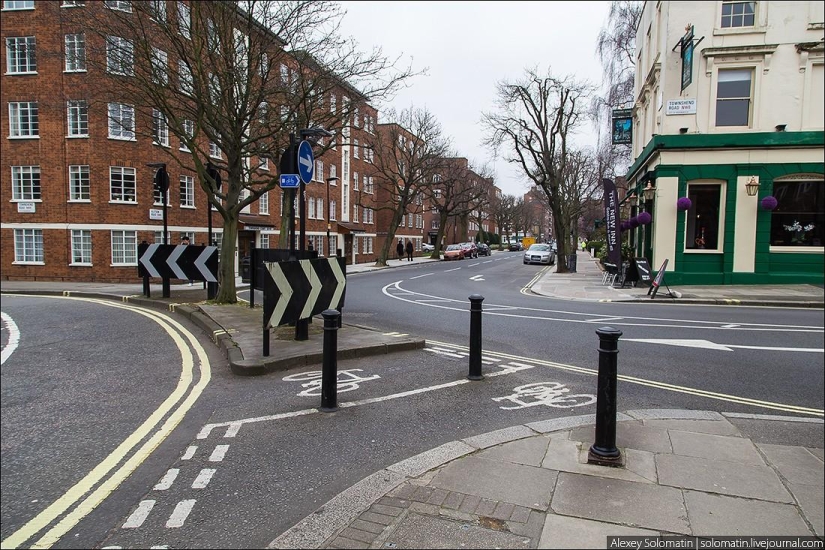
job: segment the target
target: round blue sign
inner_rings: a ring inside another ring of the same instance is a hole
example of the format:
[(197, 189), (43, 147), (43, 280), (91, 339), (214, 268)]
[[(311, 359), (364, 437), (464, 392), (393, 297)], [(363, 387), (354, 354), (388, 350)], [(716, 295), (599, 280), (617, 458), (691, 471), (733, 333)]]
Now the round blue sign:
[(298, 159), (297, 157), (298, 170), (301, 180), (305, 183), (309, 183), (312, 179), (314, 172), (314, 156), (311, 145), (308, 141), (304, 140), (300, 144), (298, 150)]

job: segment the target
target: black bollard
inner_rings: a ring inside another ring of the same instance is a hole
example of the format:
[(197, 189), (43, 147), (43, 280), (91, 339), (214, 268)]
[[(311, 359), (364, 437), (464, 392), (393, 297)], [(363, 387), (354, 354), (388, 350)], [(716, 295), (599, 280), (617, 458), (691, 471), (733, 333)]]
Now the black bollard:
[(151, 296), (150, 283), (150, 279), (148, 275), (143, 276), (143, 293), (145, 297), (150, 298)]
[(616, 446), (617, 404), (616, 400), (617, 388), (617, 371), (618, 339), (623, 335), (621, 331), (612, 327), (601, 327), (595, 331), (600, 338), (595, 441), (588, 451), (588, 463), (606, 466), (619, 467), (623, 465), (621, 452)]
[(337, 404), (337, 336), (339, 312), (335, 310), (329, 309), (322, 312), (322, 316), (324, 320), (323, 359), (322, 370), (321, 403), (321, 412), (333, 412), (338, 409)]
[(471, 380), (483, 380), (481, 363), (482, 343), (482, 303), (485, 297), (475, 294), (468, 297), (471, 303), (470, 326), (469, 374), (467, 378)]
[(264, 357), (268, 357), (270, 354), (270, 328), (264, 327), (262, 334), (262, 353)]

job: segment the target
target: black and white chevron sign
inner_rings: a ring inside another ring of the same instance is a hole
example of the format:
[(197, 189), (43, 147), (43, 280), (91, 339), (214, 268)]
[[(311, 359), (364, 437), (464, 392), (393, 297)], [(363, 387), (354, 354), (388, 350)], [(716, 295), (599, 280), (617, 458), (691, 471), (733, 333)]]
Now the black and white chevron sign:
[(264, 282), (264, 329), (296, 322), (300, 319), (307, 319), (327, 309), (339, 310), (344, 304), (346, 281), (345, 257), (275, 262), (263, 262), (269, 275)]
[(168, 279), (200, 280), (210, 282), (217, 282), (218, 256), (218, 249), (214, 246), (149, 244), (139, 256), (139, 265), (148, 276), (152, 277)]

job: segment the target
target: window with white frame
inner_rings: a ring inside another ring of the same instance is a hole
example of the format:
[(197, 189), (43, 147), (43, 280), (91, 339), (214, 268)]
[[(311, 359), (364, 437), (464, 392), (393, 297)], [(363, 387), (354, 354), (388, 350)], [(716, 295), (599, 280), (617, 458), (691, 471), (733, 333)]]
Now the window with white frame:
[(73, 201), (90, 202), (90, 167), (87, 165), (69, 165), (69, 201)]
[(358, 216), (359, 212), (359, 208), (358, 204), (353, 203), (352, 206), (352, 221), (356, 223), (360, 222), (359, 221), (359, 217)]
[(749, 68), (740, 68), (736, 69), (720, 69), (718, 73), (716, 103), (716, 126), (749, 126), (751, 120), (752, 84), (753, 71)]
[(29, 36), (25, 37), (14, 37), (6, 38), (7, 67), (6, 74), (21, 74), (34, 73), (37, 71), (36, 60), (36, 41), (34, 36)]
[(85, 33), (79, 33), (75, 34), (65, 34), (65, 72), (82, 72), (86, 71), (86, 60), (85, 37)]
[(30, 138), (39, 136), (38, 102), (9, 102), (9, 138)]
[(328, 253), (330, 257), (335, 256), (337, 253), (337, 235), (331, 235), (329, 239), (327, 244), (328, 244), (329, 249)]
[(209, 144), (209, 156), (213, 158), (222, 159), (222, 154), (219, 146), (217, 143), (210, 141)]
[(149, 13), (151, 18), (157, 22), (162, 24), (166, 23), (167, 10), (166, 9), (166, 0), (150, 0), (148, 8)]
[(41, 200), (40, 173), (40, 166), (11, 166), (12, 180), (12, 201), (37, 201)]
[(324, 199), (320, 197), (316, 197), (316, 211), (318, 219), (324, 219)]
[(409, 228), (413, 228), (414, 226), (414, 215), (413, 213), (409, 213), (408, 216), (408, 226)]
[(260, 248), (262, 248), (266, 249), (270, 248), (270, 234), (265, 233), (261, 233), (260, 236)]
[(71, 247), (72, 259), (70, 265), (92, 265), (92, 258), (91, 249), (92, 243), (90, 230), (71, 230)]
[(315, 169), (313, 175), (313, 179), (320, 182), (324, 182), (324, 163), (320, 160), (315, 160)]
[(169, 147), (169, 134), (167, 121), (164, 113), (153, 108), (152, 127), (153, 144)]
[(307, 197), (307, 203), (308, 213), (307, 215), (309, 219), (315, 219), (316, 217), (316, 211), (314, 197)]
[(68, 100), (67, 106), (68, 137), (89, 137), (88, 118), (88, 103), (84, 100)]
[(193, 176), (182, 175), (180, 178), (180, 206), (183, 208), (195, 208), (194, 196), (195, 188)]
[(191, 36), (191, 12), (188, 5), (178, 0), (177, 5), (177, 16), (178, 32), (186, 38), (189, 39)]
[(153, 243), (160, 244), (174, 244), (172, 237), (171, 231), (167, 231), (166, 236), (166, 240), (164, 240), (164, 233), (161, 231), (153, 231)]
[(264, 192), (259, 198), (258, 202), (259, 212), (260, 215), (269, 215), (269, 192)]
[(126, 12), (131, 13), (132, 11), (131, 1), (125, 0), (105, 0), (105, 5), (109, 8), (114, 10)]
[(705, 250), (720, 251), (722, 247), (722, 237), (721, 233), (722, 227), (722, 185), (718, 183), (709, 183), (703, 182), (693, 183), (689, 182), (687, 195), (691, 202), (691, 207), (686, 213), (686, 219), (685, 250)]
[(62, 7), (81, 7), (85, 6), (85, 0), (63, 0), (61, 6)]
[(332, 164), (330, 165), (329, 176), (330, 178), (337, 177), (337, 169), (336, 165)]
[(357, 172), (353, 172), (353, 190), (355, 191), (359, 191), (360, 189), (360, 185), (359, 176)]
[(733, 28), (754, 26), (756, 5), (756, 1), (723, 1), (722, 5), (721, 28)]
[(335, 200), (331, 200), (329, 204), (329, 220), (332, 221), (336, 221), (337, 219), (337, 204)]
[(359, 146), (359, 140), (355, 139), (354, 141), (353, 154), (354, 158), (358, 159), (359, 157), (360, 159)]
[(3, 10), (29, 10), (34, 9), (34, 0), (4, 0), (3, 5)]
[(134, 62), (133, 45), (131, 41), (125, 38), (116, 36), (107, 36), (106, 41), (107, 67), (107, 72), (118, 75), (127, 76), (134, 76)]
[(137, 264), (137, 232), (124, 230), (111, 230), (111, 248), (112, 266), (118, 266), (122, 265), (129, 266)]
[(44, 263), (43, 234), (41, 229), (14, 229), (15, 263)]
[[(184, 133), (187, 138), (191, 140), (194, 135), (194, 121), (190, 120), (182, 120), (182, 128)], [(184, 139), (180, 139), (180, 145), (179, 150), (186, 152), (191, 152), (189, 148)]]
[(108, 137), (112, 139), (129, 140), (135, 140), (135, 115), (134, 106), (125, 104), (115, 103), (108, 103)]
[(168, 83), (168, 53), (156, 47), (152, 47), (151, 59), (152, 79), (153, 82), (164, 85)]
[(400, 217), (399, 227), (403, 227), (402, 228), (406, 226), (406, 216), (402, 214), (401, 219)]
[(192, 95), (194, 91), (194, 82), (192, 73), (187, 64), (183, 60), (178, 62), (179, 88), (182, 94)]
[(330, 112), (335, 114), (336, 110), (336, 97), (333, 93), (330, 96)]
[(110, 201), (115, 202), (121, 202), (136, 203), (136, 173), (135, 168), (115, 166), (110, 166)]
[(367, 185), (366, 186), (366, 192), (370, 194), (374, 194), (374, 185), (373, 180), (374, 182), (373, 176), (369, 176)]
[(259, 164), (258, 169), (269, 171), (270, 167), (269, 162), (269, 158), (262, 156), (260, 157), (259, 158)]
[(269, 72), (269, 58), (267, 52), (261, 52), (260, 57), (259, 75), (265, 79)]
[(373, 237), (366, 237), (365, 242), (366, 247), (365, 252), (367, 254), (372, 254), (373, 252), (374, 241)]

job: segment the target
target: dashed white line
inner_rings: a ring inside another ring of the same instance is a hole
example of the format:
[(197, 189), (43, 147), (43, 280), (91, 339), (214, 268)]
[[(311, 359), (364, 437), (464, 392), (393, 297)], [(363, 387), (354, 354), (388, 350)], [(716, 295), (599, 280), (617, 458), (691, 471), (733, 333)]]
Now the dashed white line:
[(488, 260), (483, 262), (481, 262), (485, 264), (488, 263), (492, 262), (494, 260)]
[(215, 473), (216, 469), (203, 468), (200, 472), (195, 480), (192, 484), (192, 489), (202, 489), (207, 487), (212, 477)]
[(412, 279), (410, 280), (424, 277), (431, 275), (433, 275), (433, 273), (427, 273), (417, 276), (409, 278)]
[(183, 526), (188, 516), (191, 512), (196, 502), (197, 501), (194, 499), (179, 501), (170, 517), (166, 523), (166, 528), (178, 528)]
[(162, 479), (154, 486), (153, 490), (159, 491), (163, 491), (169, 489), (172, 485), (179, 474), (180, 470), (176, 468), (168, 470)]
[(591, 319), (584, 321), (589, 323), (604, 322), (620, 320), (624, 319), (624, 317), (605, 317), (601, 318)]
[(225, 438), (234, 438), (237, 434), (241, 427), (241, 423), (233, 423), (235, 424), (230, 424), (225, 434), (224, 435)]
[(453, 271), (460, 270), (461, 268), (462, 267), (457, 267), (459, 268), (456, 268), (444, 271), (444, 273), (452, 272)]
[(468, 267), (474, 267), (480, 265), (480, 262), (478, 263), (468, 265)]
[(137, 509), (133, 512), (122, 526), (125, 529), (132, 529), (140, 527), (146, 519), (157, 501), (153, 500), (142, 500), (139, 504)]
[(194, 455), (197, 450), (197, 446), (189, 446), (186, 450), (184, 454), (182, 455), (181, 460), (190, 460)]
[(211, 462), (221, 462), (224, 458), (229, 448), (229, 445), (217, 445), (208, 460)]

